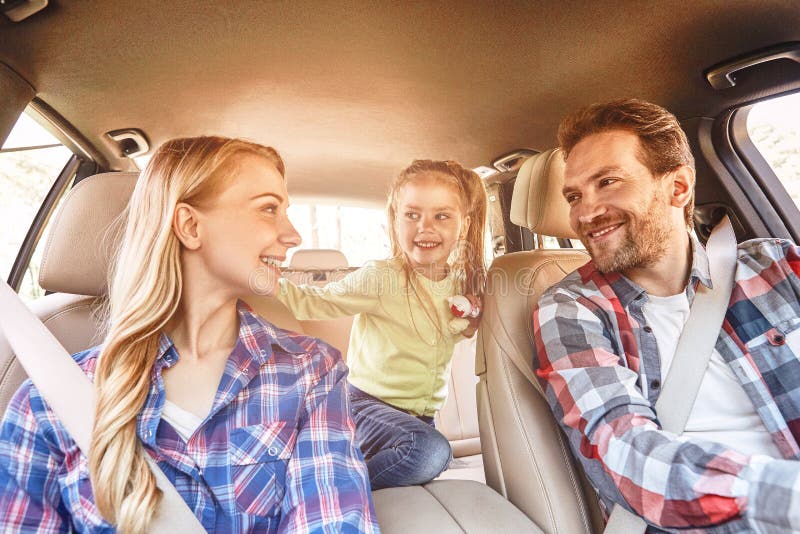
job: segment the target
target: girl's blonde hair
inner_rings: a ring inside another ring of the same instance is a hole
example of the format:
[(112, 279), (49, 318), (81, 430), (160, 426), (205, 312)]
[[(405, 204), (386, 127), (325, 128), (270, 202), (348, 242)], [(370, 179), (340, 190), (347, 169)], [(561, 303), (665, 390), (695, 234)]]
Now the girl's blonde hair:
[(182, 202), (197, 206), (213, 200), (233, 180), (239, 156), (249, 154), (265, 157), (283, 176), (285, 171), (283, 160), (274, 149), (243, 140), (218, 137), (196, 137), (169, 140), (158, 149), (137, 182), (128, 207), (124, 235), (109, 276), (109, 327), (98, 360), (95, 378), (96, 410), (89, 461), (90, 475), (95, 501), (101, 514), (122, 532), (145, 532), (162, 495), (145, 460), (145, 451), (136, 434), (137, 419), (148, 393), (162, 329), (175, 313), (182, 295), (180, 243), (171, 228), (176, 204)]
[(466, 169), (454, 161), (438, 161), (426, 159), (419, 159), (414, 161), (395, 178), (389, 190), (389, 198), (387, 205), (389, 228), (389, 238), (392, 248), (392, 256), (403, 257), (405, 267), (409, 269), (409, 263), (397, 239), (397, 205), (400, 192), (404, 185), (422, 176), (432, 178), (438, 182), (453, 187), (458, 194), (463, 214), (469, 218), (466, 235), (460, 240), (451, 256), (451, 265), (461, 283), (461, 291), (478, 297), (482, 296), (486, 283), (486, 269), (483, 259), (483, 243), (486, 220), (486, 190), (480, 177), (472, 170)]
[(406, 274), (409, 274), (410, 265), (401, 248), (397, 236), (396, 222), (399, 193), (403, 186), (412, 181), (423, 176), (431, 178), (442, 184), (452, 186), (459, 196), (463, 214), (470, 219), (464, 239), (460, 240), (451, 256), (451, 269), (456, 270), (456, 276), (460, 283), (460, 292), (481, 297), (485, 289), (486, 273), (484, 261), (484, 239), (487, 204), (485, 187), (481, 179), (474, 171), (465, 168), (455, 161), (415, 160), (396, 177), (391, 185), (387, 205), (390, 243), (393, 257), (403, 257)]

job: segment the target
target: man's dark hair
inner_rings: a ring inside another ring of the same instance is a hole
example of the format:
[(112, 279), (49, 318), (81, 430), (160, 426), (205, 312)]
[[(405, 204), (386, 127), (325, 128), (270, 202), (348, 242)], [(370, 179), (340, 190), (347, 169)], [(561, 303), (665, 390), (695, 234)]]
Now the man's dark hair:
[[(658, 178), (684, 164), (694, 170), (694, 159), (687, 138), (676, 117), (661, 106), (641, 100), (632, 98), (618, 100), (607, 103), (591, 105), (572, 114), (561, 122), (558, 132), (558, 140), (566, 160), (571, 150), (583, 139), (594, 134), (615, 130), (624, 130), (636, 134), (639, 138), (641, 149), (637, 157)], [(684, 211), (684, 216), (687, 227), (693, 229), (694, 192)]]

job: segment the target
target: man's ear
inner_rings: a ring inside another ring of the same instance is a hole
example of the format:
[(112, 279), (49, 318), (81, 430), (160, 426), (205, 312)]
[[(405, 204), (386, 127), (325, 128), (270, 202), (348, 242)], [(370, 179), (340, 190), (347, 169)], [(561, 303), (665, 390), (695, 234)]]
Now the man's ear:
[(690, 201), (694, 193), (695, 181), (695, 174), (693, 169), (685, 165), (681, 165), (670, 173), (669, 177), (670, 183), (670, 197), (672, 206), (682, 208)]
[(175, 209), (172, 226), (173, 231), (183, 246), (190, 250), (196, 250), (200, 248), (201, 242), (199, 215), (195, 208), (188, 204), (184, 203), (178, 203)]

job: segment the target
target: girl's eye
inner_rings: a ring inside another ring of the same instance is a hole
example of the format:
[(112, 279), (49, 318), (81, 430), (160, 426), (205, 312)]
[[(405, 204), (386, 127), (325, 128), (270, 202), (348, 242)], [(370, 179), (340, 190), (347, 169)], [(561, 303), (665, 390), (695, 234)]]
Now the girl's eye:
[(278, 213), (279, 206), (276, 204), (270, 204), (265, 206), (261, 209), (262, 211), (271, 215), (274, 215)]
[(420, 217), (419, 216), (417, 213), (413, 212), (406, 212), (405, 217), (411, 220), (416, 220)]
[(448, 214), (442, 213), (436, 215), (436, 219), (439, 220), (445, 220), (450, 218)]

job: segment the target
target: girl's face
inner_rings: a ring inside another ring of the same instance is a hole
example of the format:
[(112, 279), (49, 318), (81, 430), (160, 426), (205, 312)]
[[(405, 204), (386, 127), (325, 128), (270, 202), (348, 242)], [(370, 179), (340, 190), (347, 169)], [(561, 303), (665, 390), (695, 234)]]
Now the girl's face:
[(398, 243), (414, 269), (431, 278), (440, 279), (444, 277), (446, 272), (447, 260), (458, 239), (466, 233), (469, 218), (465, 217), (459, 194), (453, 185), (443, 183), (434, 177), (420, 175), (403, 185), (398, 193), (395, 225)]
[(233, 294), (240, 296), (251, 294), (273, 294), (280, 274), (279, 267), (284, 260), (288, 249), (300, 244), (301, 238), (287, 217), (288, 197), (285, 181), (273, 164), (264, 157), (249, 154), (240, 157), (230, 184), (215, 200), (210, 207), (200, 210), (198, 229), (201, 233), (202, 243), (198, 251), (206, 268), (213, 280), (231, 289)]

